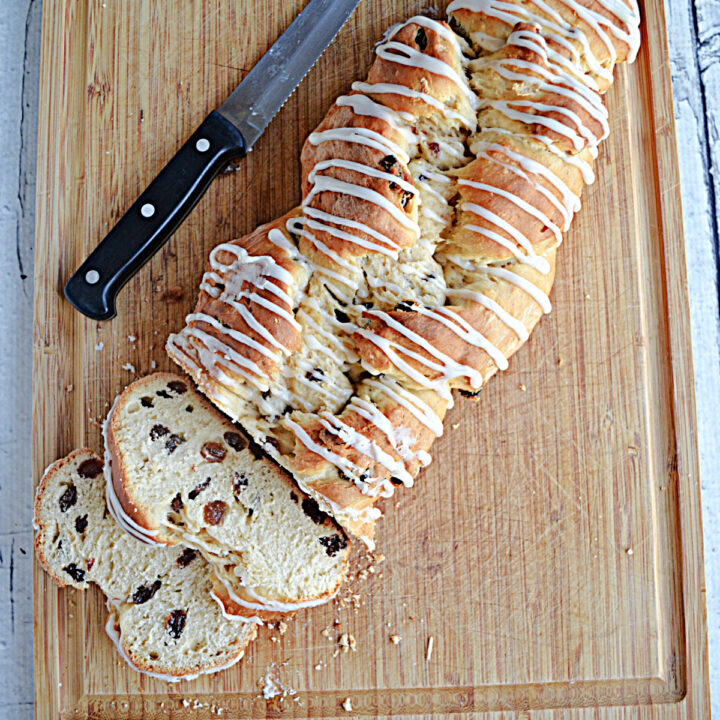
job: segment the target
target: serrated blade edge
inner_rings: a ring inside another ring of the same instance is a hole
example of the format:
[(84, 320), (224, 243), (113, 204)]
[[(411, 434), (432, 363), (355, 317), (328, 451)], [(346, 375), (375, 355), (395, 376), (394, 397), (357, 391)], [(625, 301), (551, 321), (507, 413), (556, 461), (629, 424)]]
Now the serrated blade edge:
[(218, 112), (239, 129), (249, 150), (263, 133), (267, 126), (336, 35), (361, 0), (311, 0), (308, 4), (219, 108)]

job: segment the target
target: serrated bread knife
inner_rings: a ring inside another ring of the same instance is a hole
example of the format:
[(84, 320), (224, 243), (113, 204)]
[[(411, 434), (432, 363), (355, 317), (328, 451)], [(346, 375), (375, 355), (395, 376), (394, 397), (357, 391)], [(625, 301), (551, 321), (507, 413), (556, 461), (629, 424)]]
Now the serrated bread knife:
[(304, 9), (222, 105), (208, 116), (67, 282), (64, 295), (77, 310), (94, 320), (108, 320), (116, 315), (116, 297), (123, 286), (165, 243), (200, 199), (213, 179), (232, 161), (244, 157), (262, 134), (272, 119), (341, 28), (360, 0), (311, 0)]

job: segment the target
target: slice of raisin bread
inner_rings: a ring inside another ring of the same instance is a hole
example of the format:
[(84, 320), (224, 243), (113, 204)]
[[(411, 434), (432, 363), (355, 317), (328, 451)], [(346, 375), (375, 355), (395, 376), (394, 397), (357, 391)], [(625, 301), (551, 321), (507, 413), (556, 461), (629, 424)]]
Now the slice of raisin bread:
[(302, 494), (289, 476), (278, 466), (254, 452), (245, 436), (195, 389), (191, 382), (173, 374), (159, 373), (136, 381), (117, 398), (105, 425), (108, 503), (122, 527), (139, 539), (149, 544), (184, 545), (200, 550), (214, 566), (216, 577), (231, 602), (225, 605), (229, 613), (240, 607), (245, 614), (263, 619), (326, 602), (337, 593), (347, 572), (349, 550), (347, 536), (313, 501)]
[(173, 682), (224, 669), (241, 660), (246, 645), (256, 636), (256, 625), (223, 617), (222, 607), (211, 596), (214, 576), (211, 568), (197, 551), (189, 548), (147, 547), (123, 532), (106, 509), (102, 459), (90, 450), (81, 449), (52, 464), (45, 473), (39, 485), (34, 506), (35, 549), (38, 560), (58, 585), (85, 589), (94, 581), (107, 596), (110, 612), (106, 629), (122, 657), (136, 670)]

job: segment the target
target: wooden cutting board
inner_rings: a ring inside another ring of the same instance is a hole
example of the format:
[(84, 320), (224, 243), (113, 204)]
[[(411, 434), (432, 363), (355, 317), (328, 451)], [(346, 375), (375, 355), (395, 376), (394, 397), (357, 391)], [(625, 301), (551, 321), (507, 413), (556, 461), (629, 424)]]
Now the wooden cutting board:
[[(561, 251), (553, 309), (503, 375), (490, 382), (477, 404), (459, 401), (434, 449), (434, 462), (411, 491), (403, 491), (385, 506), (378, 547), (387, 559), (341, 595), (344, 600), (300, 614), (285, 633), (264, 629), (240, 665), (215, 677), (172, 686), (134, 673), (119, 659), (103, 629), (105, 610), (99, 591), (58, 590), (37, 565), (35, 575), (35, 653), (37, 718), (94, 718), (460, 716), (543, 718), (708, 718), (709, 711), (701, 520), (687, 290), (663, 0), (645, 0), (642, 50), (635, 66), (620, 69), (608, 99), (614, 131), (599, 153), (598, 177)], [(172, 240), (123, 291), (115, 320), (100, 325), (77, 314), (61, 296), (68, 276), (208, 112), (226, 96), (304, 5), (301, 0), (45, 0), (38, 162), (34, 364), (34, 482), (48, 463), (80, 445), (101, 448), (100, 424), (115, 394), (135, 376), (173, 367), (162, 351), (165, 338), (191, 309), (204, 260), (213, 244), (240, 236), (298, 203), (300, 145), (336, 97), (367, 72), (374, 43), (390, 24), (428, 8), (417, 0), (365, 0), (238, 170), (220, 177)], [(288, 694), (264, 700), (262, 678), (277, 674)], [(339, 634), (353, 634), (358, 649), (332, 657)], [(350, 697), (352, 713), (340, 707)]]

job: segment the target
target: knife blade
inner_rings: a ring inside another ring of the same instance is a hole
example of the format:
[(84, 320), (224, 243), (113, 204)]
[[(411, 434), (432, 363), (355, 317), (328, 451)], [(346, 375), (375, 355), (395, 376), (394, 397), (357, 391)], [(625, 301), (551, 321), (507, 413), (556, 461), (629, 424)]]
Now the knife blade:
[(64, 291), (66, 299), (84, 315), (96, 320), (107, 320), (116, 316), (116, 298), (123, 286), (166, 242), (201, 198), (214, 178), (231, 162), (245, 156), (354, 10), (361, 0), (311, 0), (303, 10), (219, 108), (212, 111), (66, 283)]

